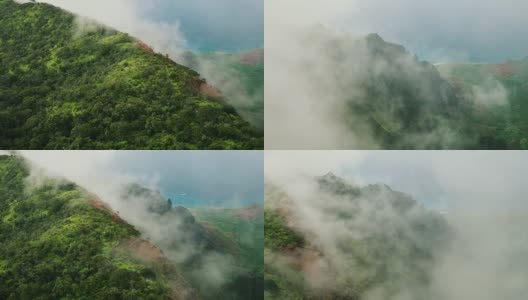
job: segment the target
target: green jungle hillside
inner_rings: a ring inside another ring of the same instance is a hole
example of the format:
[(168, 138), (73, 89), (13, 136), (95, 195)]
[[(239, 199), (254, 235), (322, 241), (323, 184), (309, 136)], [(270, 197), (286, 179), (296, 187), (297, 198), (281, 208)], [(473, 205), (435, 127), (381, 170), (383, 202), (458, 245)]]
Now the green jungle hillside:
[(229, 102), (224, 99), (194, 71), (176, 63), (161, 54), (154, 53), (148, 45), (128, 35), (101, 26), (91, 30), (81, 32), (77, 25), (75, 16), (51, 5), (39, 3), (18, 4), (11, 0), (0, 0), (0, 148), (5, 149), (263, 149), (263, 132), (243, 119)]
[(226, 245), (231, 251), (241, 269), (242, 279), (240, 282), (244, 287), (240, 286), (243, 296), (238, 299), (263, 299), (264, 287), (263, 281), (264, 265), (263, 259), (264, 239), (264, 218), (262, 206), (254, 205), (248, 207), (232, 209), (206, 208), (197, 208), (190, 210), (196, 217), (197, 222), (201, 223), (205, 228), (216, 233), (224, 245)]
[(226, 97), (226, 101), (230, 104), (247, 120), (253, 125), (260, 129), (264, 128), (264, 50), (261, 49), (236, 53), (219, 53), (219, 52), (195, 54), (189, 54), (189, 67), (198, 70), (205, 75), (210, 83), (219, 89), (222, 95)]
[[(192, 211), (180, 206), (175, 206), (159, 193), (134, 184), (125, 186), (121, 196), (124, 206), (118, 211), (114, 211), (104, 200), (72, 183), (65, 180), (53, 179), (32, 172), (25, 160), (16, 156), (1, 155), (0, 160), (0, 248), (0, 299), (14, 300), (53, 299), (150, 299), (195, 300), (224, 299), (228, 300), (261, 299), (263, 294), (263, 264), (262, 260), (263, 242), (263, 220), (261, 208), (253, 207), (229, 211), (211, 211), (203, 208), (196, 219)], [(143, 216), (140, 222), (132, 216)], [(247, 227), (233, 228), (239, 225), (248, 225)], [(211, 273), (214, 280), (206, 279)]]
[(441, 64), (437, 66), (443, 76), (451, 82), (459, 96), (475, 102), (475, 108), (468, 120), (472, 122), (480, 137), (480, 144), (483, 149), (528, 149), (528, 58), (525, 59), (494, 64), (469, 64), (463, 63)]
[(229, 209), (217, 208), (195, 208), (190, 210), (198, 221), (208, 228), (218, 231), (221, 237), (236, 247), (239, 258), (245, 261), (244, 265), (250, 266), (255, 273), (263, 273), (263, 267), (262, 252), (264, 245), (264, 216), (262, 206), (254, 205), (246, 207)]
[[(431, 270), (441, 251), (446, 248), (453, 235), (446, 221), (438, 214), (424, 209), (411, 196), (392, 190), (388, 186), (379, 184), (360, 187), (349, 183), (329, 173), (314, 180), (317, 195), (312, 199), (293, 199), (279, 187), (272, 184), (266, 184), (265, 204), (265, 299), (311, 299), (361, 300), (366, 299), (395, 299), (399, 292), (410, 290), (404, 299), (415, 300), (428, 299), (426, 288), (431, 279)], [(299, 205), (310, 207), (308, 215), (301, 215)], [(328, 230), (328, 224), (335, 224), (334, 230)], [(315, 208), (321, 217), (312, 214)], [(325, 222), (318, 225), (313, 222)]]
[[(140, 232), (124, 221), (100, 200), (72, 183), (51, 179), (47, 179), (38, 185), (32, 186), (29, 179), (29, 168), (22, 159), (12, 156), (0, 156), (0, 245), (0, 298), (12, 300), (28, 299), (182, 299), (188, 296), (191, 300), (193, 292), (186, 282), (180, 278), (177, 270), (163, 255), (159, 248), (140, 238)], [(155, 255), (144, 257), (140, 251), (145, 248), (150, 249)]]
[[(131, 202), (131, 207), (138, 207), (138, 198), (141, 203), (146, 204), (146, 209), (149, 213), (148, 217), (154, 219), (156, 225), (155, 235), (158, 231), (167, 232), (174, 232), (174, 234), (161, 236), (156, 243), (168, 256), (176, 261), (181, 261), (178, 265), (183, 275), (197, 292), (200, 299), (227, 299), (225, 300), (259, 299), (263, 298), (263, 262), (262, 258), (263, 248), (263, 207), (255, 206), (233, 209), (221, 209), (204, 207), (189, 209), (179, 206), (174, 207), (171, 201), (163, 197), (160, 193), (135, 185), (130, 185), (123, 194), (123, 198)], [(212, 284), (204, 281), (204, 272), (209, 273), (215, 272), (215, 265), (221, 265), (221, 284)], [(184, 259), (178, 258), (181, 254), (188, 252), (190, 245), (192, 249), (191, 253), (186, 254)]]

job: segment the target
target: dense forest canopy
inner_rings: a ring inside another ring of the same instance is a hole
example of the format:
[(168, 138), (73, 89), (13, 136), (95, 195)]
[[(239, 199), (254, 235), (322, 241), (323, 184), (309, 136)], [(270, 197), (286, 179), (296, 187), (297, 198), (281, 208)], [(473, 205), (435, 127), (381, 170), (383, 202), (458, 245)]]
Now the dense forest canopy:
[(0, 156), (0, 245), (0, 299), (95, 299), (172, 299), (168, 281), (163, 271), (165, 262), (145, 262), (122, 250), (127, 241), (139, 239), (140, 233), (135, 229), (109, 212), (97, 209), (89, 204), (87, 192), (72, 183), (49, 179), (40, 185), (32, 187), (28, 183), (29, 168), (20, 158), (9, 156)]
[(51, 5), (36, 3), (17, 4), (11, 0), (0, 0), (0, 148), (7, 149), (244, 149), (260, 149), (263, 145), (263, 133), (245, 120), (204, 82), (195, 71), (174, 62), (163, 55), (154, 53), (151, 48), (140, 41), (122, 33), (100, 26), (81, 26), (75, 16)]
[[(0, 257), (0, 299), (7, 299), (231, 299), (261, 299), (263, 295), (263, 208), (258, 206), (225, 210), (202, 208), (192, 211), (180, 206), (175, 206), (159, 193), (136, 184), (124, 185), (120, 197), (122, 205), (112, 202), (112, 207), (96, 195), (67, 180), (48, 177), (20, 157), (3, 155), (0, 158)], [(143, 217), (139, 222), (133, 215)], [(114, 212), (113, 206), (121, 208)]]

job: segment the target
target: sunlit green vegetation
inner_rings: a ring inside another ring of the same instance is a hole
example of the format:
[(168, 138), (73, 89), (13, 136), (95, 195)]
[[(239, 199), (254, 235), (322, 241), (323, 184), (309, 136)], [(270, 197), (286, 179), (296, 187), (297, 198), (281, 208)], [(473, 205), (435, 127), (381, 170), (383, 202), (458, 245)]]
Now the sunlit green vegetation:
[(223, 100), (204, 95), (200, 91), (201, 81), (197, 73), (145, 48), (136, 40), (128, 35), (100, 27), (93, 30), (81, 32), (75, 22), (74, 16), (50, 5), (31, 3), (20, 5), (10, 0), (0, 0), (0, 148), (5, 149), (229, 149), (261, 149), (263, 145), (263, 132), (240, 117), (234, 108)]
[[(0, 156), (0, 246), (0, 299), (13, 300), (54, 299), (225, 299), (263, 299), (263, 219), (262, 208), (258, 206), (238, 209), (220, 209), (200, 208), (193, 212), (200, 216), (196, 220), (192, 212), (181, 206), (173, 207), (171, 203), (159, 193), (134, 184), (124, 187), (121, 201), (133, 201), (130, 205), (136, 209), (145, 209), (145, 219), (134, 227), (121, 218), (119, 212), (113, 212), (104, 201), (73, 183), (60, 179), (55, 179), (33, 172), (22, 158), (14, 156)], [(158, 230), (165, 232), (162, 236), (151, 236), (159, 234)]]
[(28, 178), (28, 169), (21, 159), (9, 156), (0, 156), (0, 299), (16, 300), (25, 299), (169, 299), (169, 289), (166, 278), (157, 267), (139, 261), (125, 253), (117, 254), (116, 250), (123, 239), (139, 236), (139, 232), (128, 224), (115, 222), (106, 212), (95, 209), (86, 202), (86, 193), (74, 184), (50, 179), (32, 186)]

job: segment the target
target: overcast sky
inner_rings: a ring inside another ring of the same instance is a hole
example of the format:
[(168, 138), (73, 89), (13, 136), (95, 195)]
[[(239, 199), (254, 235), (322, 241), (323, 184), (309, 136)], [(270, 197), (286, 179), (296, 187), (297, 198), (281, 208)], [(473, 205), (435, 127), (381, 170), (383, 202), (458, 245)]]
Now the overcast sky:
[(193, 46), (208, 50), (214, 49), (233, 50), (263, 48), (264, 20), (264, 0), (194, 0), (190, 1), (178, 0), (139, 1), (143, 7), (145, 16), (150, 19), (168, 22), (180, 21), (182, 31)]
[(152, 186), (157, 188), (167, 197), (172, 198), (173, 202), (184, 204), (188, 206), (213, 205), (218, 206), (234, 206), (255, 203), (261, 203), (263, 199), (263, 151), (22, 151), (23, 155), (45, 169), (56, 175), (61, 175), (80, 184), (86, 182), (88, 186), (99, 186), (92, 181), (104, 181), (108, 184), (117, 184), (128, 178), (138, 181), (146, 186)]
[[(524, 16), (528, 8), (528, 0), (401, 0), (397, 1), (385, 0), (334, 0), (330, 2), (322, 0), (269, 0), (266, 4), (266, 21), (273, 21), (285, 16), (293, 23), (313, 25), (320, 24), (355, 33), (363, 33), (377, 32), (387, 39), (404, 45), (420, 57), (434, 62), (451, 61), (484, 61), (488, 62), (501, 61), (511, 58), (523, 58), (528, 56), (528, 41), (525, 30), (528, 26), (528, 19)], [(235, 50), (262, 47), (264, 30), (264, 0), (196, 0), (192, 1), (174, 0), (115, 0), (111, 1), (57, 0), (44, 0), (69, 9), (81, 14), (85, 13), (92, 17), (111, 14), (116, 18), (127, 18), (126, 13), (134, 13), (139, 18), (156, 23), (180, 23), (182, 31), (190, 46), (205, 49)], [(118, 5), (136, 8), (117, 8)], [(93, 9), (85, 8), (93, 5)]]
[(419, 201), (434, 209), (455, 214), (492, 213), (503, 209), (510, 210), (521, 208), (526, 211), (528, 204), (524, 199), (528, 193), (528, 186), (525, 182), (528, 175), (528, 153), (521, 151), (506, 152), (502, 151), (301, 151), (268, 151), (266, 155), (266, 177), (277, 178), (281, 181), (286, 182), (301, 174), (316, 176), (323, 175), (330, 171), (360, 184), (384, 183), (396, 190), (410, 194)]
[(452, 61), (501, 61), (511, 58), (523, 58), (528, 56), (528, 40), (526, 30), (528, 23), (526, 16), (528, 9), (528, 0), (420, 0), (335, 0), (331, 1), (317, 0), (306, 1), (300, 0), (269, 0), (266, 4), (266, 22), (286, 21), (291, 24), (315, 25), (319, 24), (349, 32), (363, 34), (374, 32), (379, 33), (383, 38), (402, 44), (419, 55), (420, 59), (426, 59), (433, 62)]
[[(195, 0), (191, 1), (177, 0), (78, 0), (40, 0), (68, 10), (80, 15), (88, 17), (136, 36), (158, 46), (157, 44), (186, 45), (194, 49), (208, 51), (215, 50), (236, 51), (263, 47), (264, 18), (263, 9), (263, 0)], [(157, 39), (152, 39), (151, 35), (157, 35)], [(159, 30), (165, 33), (155, 32)], [(181, 42), (183, 38), (186, 43)]]
[(528, 1), (520, 0), (404, 0), (397, 1), (385, 0), (361, 0), (360, 5), (360, 11), (358, 23), (364, 30), (378, 32), (389, 38), (407, 45), (425, 59), (440, 61), (447, 60), (496, 61), (505, 60), (509, 58), (521, 58), (528, 57), (528, 36), (526, 30), (528, 23), (526, 16), (528, 9)]

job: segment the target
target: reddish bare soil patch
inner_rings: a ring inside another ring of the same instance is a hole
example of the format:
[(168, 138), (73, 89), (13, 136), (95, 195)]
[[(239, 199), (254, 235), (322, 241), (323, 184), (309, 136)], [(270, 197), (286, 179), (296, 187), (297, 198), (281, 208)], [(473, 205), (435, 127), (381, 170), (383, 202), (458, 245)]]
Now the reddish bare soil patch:
[[(121, 242), (119, 249), (123, 249), (134, 257), (138, 259), (155, 263), (155, 265), (161, 266), (165, 265), (168, 268), (174, 268), (165, 256), (163, 252), (160, 248), (146, 240), (136, 237), (131, 237)], [(169, 299), (174, 300), (194, 300), (198, 299), (194, 291), (181, 276), (175, 270), (167, 273), (170, 292)], [(128, 224), (104, 202), (100, 198), (93, 194), (89, 194), (87, 200), (88, 204), (94, 208), (107, 214), (109, 214), (114, 222), (122, 224)]]
[(132, 254), (138, 258), (149, 261), (156, 261), (166, 259), (161, 249), (149, 242), (140, 238), (132, 237), (124, 241), (124, 245)]
[(241, 59), (241, 63), (246, 64), (253, 65), (257, 64), (262, 63), (264, 58), (263, 56), (263, 52), (259, 50), (255, 50), (246, 53), (245, 52)]
[(106, 212), (110, 211), (110, 207), (96, 196), (91, 194), (87, 201), (90, 205), (98, 210)]
[(122, 241), (119, 248), (120, 249), (125, 251), (137, 259), (148, 262), (153, 265), (158, 269), (162, 270), (166, 277), (168, 282), (167, 282), (170, 290), (169, 299), (174, 300), (193, 300), (198, 299), (195, 292), (181, 275), (175, 265), (166, 258), (163, 252), (160, 248), (148, 241), (137, 237), (131, 237)]
[(144, 51), (148, 53), (154, 53), (153, 47), (152, 49), (149, 45), (148, 45), (142, 41), (141, 40), (137, 40), (136, 43), (137, 47)]
[(248, 220), (248, 221), (256, 219), (258, 216), (262, 214), (262, 209), (259, 207), (255, 205), (253, 205), (251, 206), (246, 208), (238, 211), (237, 212), (235, 215), (237, 217), (244, 220)]
[(513, 67), (510, 62), (503, 62), (505, 63), (494, 64), (489, 66), (490, 71), (496, 76), (500, 77), (504, 77), (509, 75), (513, 73), (514, 70)]
[(121, 218), (118, 214), (118, 213), (114, 212), (107, 203), (103, 202), (99, 197), (93, 194), (90, 194), (87, 199), (88, 204), (94, 208), (105, 213), (109, 215), (114, 222), (120, 224), (124, 224), (128, 225), (128, 223)]
[(218, 99), (222, 98), (222, 95), (219, 90), (208, 84), (205, 80), (198, 77), (194, 77), (187, 83), (189, 87), (193, 88), (192, 89), (197, 91), (202, 95)]
[(200, 93), (203, 95), (215, 98), (221, 98), (222, 96), (222, 95), (219, 90), (218, 90), (212, 86), (204, 82), (200, 85)]

